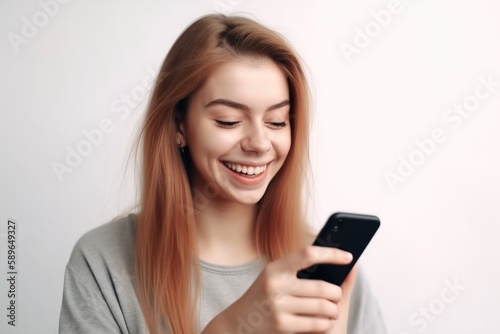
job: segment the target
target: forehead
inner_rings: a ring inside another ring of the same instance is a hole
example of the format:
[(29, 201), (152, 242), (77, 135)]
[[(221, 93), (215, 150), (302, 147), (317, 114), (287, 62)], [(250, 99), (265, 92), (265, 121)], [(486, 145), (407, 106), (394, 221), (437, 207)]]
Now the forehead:
[(200, 90), (195, 94), (194, 98), (198, 98), (202, 103), (207, 103), (215, 99), (222, 98), (228, 99), (248, 105), (252, 109), (268, 108), (271, 105), (289, 98), (289, 89), (287, 79), (280, 67), (269, 59), (266, 58), (262, 59), (251, 59), (237, 60), (225, 64), (219, 67), (213, 72)]

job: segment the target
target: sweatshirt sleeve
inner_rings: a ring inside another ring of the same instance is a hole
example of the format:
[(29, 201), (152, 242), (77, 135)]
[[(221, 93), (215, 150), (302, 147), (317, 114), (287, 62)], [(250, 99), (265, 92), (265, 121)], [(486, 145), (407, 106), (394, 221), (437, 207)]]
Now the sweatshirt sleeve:
[(78, 275), (69, 262), (65, 271), (63, 297), (59, 323), (59, 333), (110, 333), (121, 333), (121, 332), (96, 282), (88, 281), (84, 282), (82, 278), (91, 276), (89, 275)]
[(147, 331), (139, 302), (135, 293), (134, 256), (135, 232), (135, 215), (128, 215), (97, 227), (85, 233), (76, 243), (72, 251), (64, 273), (63, 295), (59, 321), (59, 333), (89, 333), (96, 334), (103, 333), (108, 334), (121, 333), (146, 334)]
[(372, 292), (368, 282), (362, 271), (358, 268), (356, 280), (353, 292), (349, 314), (348, 334), (387, 334), (387, 332), (381, 310), (375, 297)]

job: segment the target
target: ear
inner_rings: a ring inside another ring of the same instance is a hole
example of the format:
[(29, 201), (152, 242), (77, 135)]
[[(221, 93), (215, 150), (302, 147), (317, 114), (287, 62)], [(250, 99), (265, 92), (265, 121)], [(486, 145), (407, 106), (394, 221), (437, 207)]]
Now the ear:
[(181, 100), (175, 105), (175, 116), (174, 114), (175, 120), (175, 124), (177, 133), (176, 134), (176, 144), (180, 146), (180, 147), (184, 147), (188, 144), (187, 143), (185, 135), (185, 129), (184, 125), (186, 116), (187, 108), (187, 98), (185, 98)]
[(184, 123), (178, 123), (177, 127), (176, 140), (176, 144), (180, 147), (185, 147), (187, 144), (184, 132)]

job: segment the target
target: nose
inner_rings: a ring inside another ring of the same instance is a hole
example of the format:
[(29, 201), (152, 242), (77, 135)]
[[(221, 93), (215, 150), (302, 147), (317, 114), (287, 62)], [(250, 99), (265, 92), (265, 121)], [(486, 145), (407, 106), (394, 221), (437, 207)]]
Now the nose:
[(271, 148), (271, 139), (272, 133), (262, 125), (255, 125), (248, 129), (247, 134), (241, 143), (241, 146), (244, 151), (257, 153), (258, 154), (262, 154), (268, 152)]

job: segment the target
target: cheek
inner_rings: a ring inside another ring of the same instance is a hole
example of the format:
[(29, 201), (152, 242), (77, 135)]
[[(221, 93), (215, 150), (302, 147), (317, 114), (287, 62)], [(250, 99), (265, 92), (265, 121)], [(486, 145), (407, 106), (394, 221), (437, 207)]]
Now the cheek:
[(283, 159), (286, 158), (291, 147), (291, 134), (289, 130), (287, 131), (283, 131), (277, 138), (276, 136), (277, 148), (278, 152), (282, 157)]
[(227, 150), (233, 146), (236, 140), (236, 136), (230, 131), (225, 131), (217, 128), (207, 121), (200, 121), (194, 126), (189, 128), (189, 134), (187, 138), (188, 144), (192, 153), (197, 154), (202, 154), (206, 156), (217, 156), (226, 153)]

